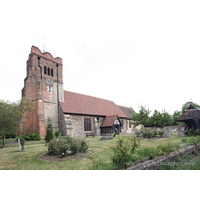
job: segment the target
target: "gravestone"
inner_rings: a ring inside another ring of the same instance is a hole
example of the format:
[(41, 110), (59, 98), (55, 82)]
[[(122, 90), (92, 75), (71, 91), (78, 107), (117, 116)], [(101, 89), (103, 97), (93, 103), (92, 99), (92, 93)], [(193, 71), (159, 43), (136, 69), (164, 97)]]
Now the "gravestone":
[(168, 127), (164, 127), (164, 133), (163, 137), (170, 137), (170, 132)]
[(108, 140), (113, 139), (113, 136), (104, 136), (99, 140)]
[(185, 134), (184, 129), (180, 129), (178, 132), (178, 136), (181, 137), (185, 137)]
[(132, 127), (131, 131), (133, 135), (135, 135), (135, 131)]
[(21, 146), (20, 139), (18, 137), (18, 140), (20, 151), (22, 151)]

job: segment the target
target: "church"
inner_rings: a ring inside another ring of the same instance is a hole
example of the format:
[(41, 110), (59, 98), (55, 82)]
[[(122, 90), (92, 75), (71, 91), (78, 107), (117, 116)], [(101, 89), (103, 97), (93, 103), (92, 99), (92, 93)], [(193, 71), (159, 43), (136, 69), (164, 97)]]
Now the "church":
[(36, 46), (32, 46), (26, 65), (26, 77), (24, 80), (24, 86), (22, 90), (22, 97), (25, 97), (33, 103), (34, 111), (24, 115), (22, 119), (25, 123), (25, 133), (34, 133), (36, 132), (40, 134), (41, 138), (45, 138), (47, 119), (50, 118), (53, 126), (54, 132), (58, 130), (61, 131), (62, 135), (68, 135), (74, 137), (82, 137), (86, 136), (86, 133), (91, 132), (96, 136), (113, 134), (114, 132), (125, 133), (131, 133), (132, 128), (133, 128), (130, 122), (131, 116), (135, 111), (131, 108), (117, 105), (112, 101), (63, 90), (63, 68), (62, 59), (59, 57), (53, 57), (50, 53), (46, 52), (42, 53)]

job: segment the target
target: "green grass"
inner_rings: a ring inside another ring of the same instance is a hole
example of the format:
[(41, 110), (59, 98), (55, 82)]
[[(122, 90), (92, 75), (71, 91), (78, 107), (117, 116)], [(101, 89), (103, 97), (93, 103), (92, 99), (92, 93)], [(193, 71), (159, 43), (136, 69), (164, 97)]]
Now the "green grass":
[[(10, 147), (0, 148), (0, 169), (5, 170), (85, 170), (92, 169), (92, 161), (87, 158), (83, 158), (75, 160), (56, 162), (49, 162), (38, 160), (38, 156), (47, 152), (47, 148), (45, 146), (45, 140), (39, 141), (30, 141), (25, 143), (25, 148), (23, 152), (19, 151), (19, 145), (10, 145)], [(108, 140), (100, 141), (101, 136), (93, 137), (89, 137), (85, 139), (89, 146), (88, 150), (98, 154), (98, 158), (100, 162), (102, 162), (106, 165), (112, 169), (110, 157), (112, 154), (110, 147), (115, 144), (116, 138), (112, 140)], [(144, 138), (141, 139), (141, 145), (137, 150), (141, 150), (147, 147), (156, 147), (159, 145), (170, 143), (180, 143), (183, 138), (182, 137), (178, 137), (178, 133), (173, 133), (170, 138), (164, 138), (157, 140), (148, 139)], [(133, 156), (133, 160), (137, 160), (143, 157), (136, 154)], [(121, 136), (128, 140), (131, 136), (131, 134), (128, 134)], [(192, 137), (184, 137), (187, 138), (194, 138)], [(0, 145), (1, 147), (1, 140)]]

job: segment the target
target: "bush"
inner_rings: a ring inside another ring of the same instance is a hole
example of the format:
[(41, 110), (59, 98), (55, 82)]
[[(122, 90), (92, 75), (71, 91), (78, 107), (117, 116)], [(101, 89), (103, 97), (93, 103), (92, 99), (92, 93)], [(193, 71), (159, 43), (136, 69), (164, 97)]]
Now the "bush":
[(187, 141), (186, 137), (185, 139), (184, 137), (182, 140), (182, 143), (186, 143)]
[(83, 153), (87, 151), (88, 147), (88, 146), (85, 140), (84, 139), (80, 139), (74, 138), (67, 136), (62, 136), (58, 138), (59, 139), (54, 138), (47, 144), (46, 145), (48, 149), (48, 153), (50, 154), (59, 155), (73, 155), (77, 153), (78, 152), (83, 152)]
[(37, 141), (41, 140), (41, 138), (39, 134), (37, 133), (27, 133), (24, 138), (27, 142), (28, 141), (32, 140)]
[(186, 137), (187, 136), (191, 136), (191, 131), (187, 130), (185, 132)]
[(46, 131), (45, 140), (47, 142), (48, 142), (52, 139), (54, 138), (53, 131), (53, 127), (51, 121), (51, 120), (52, 119), (48, 118)]
[(11, 133), (7, 134), (5, 138), (7, 139), (11, 138), (15, 138), (16, 137), (16, 133)]
[(111, 159), (114, 164), (114, 165), (119, 166), (124, 164), (129, 161), (131, 156), (139, 146), (140, 144), (138, 139), (135, 138), (137, 137), (133, 137), (129, 140), (126, 140), (126, 141), (122, 138), (118, 136), (118, 138), (116, 142), (116, 145), (111, 147), (111, 150), (113, 150), (113, 156), (111, 156)]
[(53, 138), (53, 139), (49, 141), (50, 142), (46, 144), (47, 148), (48, 148), (48, 152), (49, 154), (58, 155), (65, 155), (69, 154), (68, 152), (70, 148), (69, 144), (68, 144), (64, 138), (58, 138), (60, 139)]
[(163, 137), (164, 131), (162, 130), (163, 131), (158, 131), (158, 135), (161, 137)]
[(196, 129), (195, 131), (196, 135), (198, 135), (199, 137), (200, 133), (199, 129)]
[(157, 130), (154, 126), (154, 129), (152, 131), (152, 137), (156, 137), (157, 135)]
[(57, 139), (59, 136), (61, 136), (61, 132), (60, 131), (56, 131), (54, 134)]

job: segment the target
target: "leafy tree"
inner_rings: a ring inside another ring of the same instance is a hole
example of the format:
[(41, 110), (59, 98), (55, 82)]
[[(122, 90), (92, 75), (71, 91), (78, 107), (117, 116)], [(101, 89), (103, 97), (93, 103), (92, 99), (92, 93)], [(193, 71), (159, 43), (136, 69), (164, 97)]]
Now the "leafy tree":
[(47, 142), (49, 142), (52, 138), (53, 140), (54, 135), (53, 134), (53, 127), (51, 121), (51, 120), (52, 119), (48, 118), (46, 131), (45, 140)]
[(190, 103), (192, 103), (194, 106), (195, 107), (198, 109), (200, 108), (200, 105), (196, 104), (198, 103), (194, 103), (191, 101), (190, 101), (186, 102), (186, 103), (182, 105), (182, 112), (183, 114), (188, 107), (189, 107)]
[(3, 148), (5, 145), (5, 139), (6, 135), (7, 135), (11, 132), (16, 132), (17, 124), (19, 121), (19, 113), (18, 104), (16, 103), (11, 103), (8, 101), (0, 100), (0, 138), (4, 139), (3, 140)]
[(149, 115), (151, 112), (150, 110), (145, 108), (145, 106), (141, 106), (139, 107), (139, 111), (138, 113), (134, 113), (132, 116), (132, 121), (131, 123), (135, 126), (137, 126), (143, 124), (145, 126), (149, 126), (151, 123), (151, 117), (150, 119)]
[(9, 134), (17, 131), (19, 127), (20, 121), (25, 112), (33, 110), (32, 103), (26, 98), (22, 98), (22, 101), (20, 102), (12, 102), (8, 101), (0, 100), (0, 138), (4, 139), (3, 140), (3, 146), (5, 146), (5, 136)]
[(173, 120), (170, 114), (168, 113), (164, 110), (162, 113), (158, 111), (154, 112), (154, 114), (151, 119), (152, 119), (153, 125), (157, 127), (163, 127), (167, 125), (169, 126), (173, 124)]
[(186, 123), (182, 122), (177, 122), (177, 119), (182, 115), (182, 111), (174, 111), (173, 116), (172, 114), (173, 121), (174, 119), (173, 125), (183, 125)]

